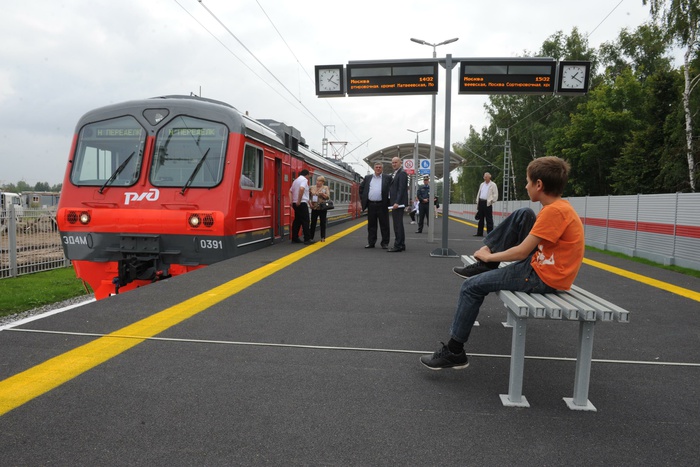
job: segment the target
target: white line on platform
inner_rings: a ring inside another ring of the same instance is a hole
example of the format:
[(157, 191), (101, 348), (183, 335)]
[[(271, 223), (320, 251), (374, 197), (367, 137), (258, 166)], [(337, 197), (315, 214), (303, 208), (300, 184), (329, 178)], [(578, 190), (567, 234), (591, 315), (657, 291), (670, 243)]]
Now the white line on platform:
[(0, 326), (0, 331), (9, 330), (17, 326), (21, 325), (40, 319), (72, 309), (95, 301), (95, 298), (78, 303), (69, 305), (65, 307), (45, 312), (12, 322), (2, 326)]
[[(8, 329), (17, 332), (40, 333), (94, 337), (105, 337), (129, 339), (139, 339), (153, 341), (176, 342), (225, 345), (293, 348), (308, 349), (357, 351), (368, 352), (391, 353), (420, 354), (430, 354), (430, 351), (424, 351), (393, 349), (325, 346), (315, 345), (270, 343), (193, 339), (136, 336), (78, 332), (20, 329)], [(693, 367), (700, 367), (700, 363), (620, 360), (604, 359), (591, 359), (594, 363), (603, 363), (672, 366)], [(575, 363), (576, 358), (562, 357), (532, 356), (525, 356), (525, 359), (538, 360), (570, 361)], [(510, 358), (510, 355), (467, 353), (472, 357), (495, 358)]]

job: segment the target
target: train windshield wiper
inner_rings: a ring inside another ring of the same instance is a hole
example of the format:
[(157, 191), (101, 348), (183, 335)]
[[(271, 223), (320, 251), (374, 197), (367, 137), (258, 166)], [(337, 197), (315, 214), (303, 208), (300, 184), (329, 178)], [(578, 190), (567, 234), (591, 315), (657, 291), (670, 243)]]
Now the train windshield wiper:
[(113, 182), (116, 178), (125, 168), (128, 163), (134, 155), (135, 151), (130, 154), (114, 172), (110, 177), (101, 187), (98, 191), (98, 193), (102, 194), (105, 188)]
[(192, 182), (194, 178), (195, 177), (202, 166), (211, 148), (208, 148), (194, 169), (192, 173), (183, 187), (181, 191), (181, 195), (184, 195), (185, 191), (188, 189)]

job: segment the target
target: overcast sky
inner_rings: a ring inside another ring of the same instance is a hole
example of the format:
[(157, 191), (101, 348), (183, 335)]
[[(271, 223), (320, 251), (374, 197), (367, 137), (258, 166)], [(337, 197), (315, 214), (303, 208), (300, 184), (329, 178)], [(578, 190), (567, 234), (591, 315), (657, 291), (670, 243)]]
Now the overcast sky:
[[(416, 140), (414, 132), (430, 128), (431, 96), (347, 97), (321, 100), (315, 96), (313, 76), (315, 65), (342, 64), (357, 60), (430, 58), (434, 49), (410, 41), (411, 36), (434, 44), (457, 36), (460, 41), (437, 48), (437, 57), (514, 57), (540, 50), (543, 41), (559, 30), (568, 35), (574, 26), (588, 36), (591, 48), (615, 39), (622, 28), (632, 29), (649, 20), (649, 9), (639, 0), (539, 0), (531, 3), (520, 0), (370, 0), (341, 1), (235, 0), (29, 0), (22, 2), (3, 2), (0, 26), (0, 183), (35, 182), (62, 183), (77, 119), (91, 109), (122, 101), (171, 94), (197, 94), (226, 102), (256, 118), (276, 119), (298, 128), (310, 146), (320, 152), (324, 129), (329, 140), (348, 143), (334, 145), (362, 175), (368, 171), (361, 159), (380, 149)], [(487, 97), (458, 95), (455, 88), (452, 98), (451, 143), (464, 141), (472, 125), (479, 131), (487, 122), (483, 106)], [(437, 98), (436, 144), (444, 146), (444, 69), (440, 68), (441, 91)], [(421, 143), (430, 143), (430, 130), (419, 134)], [(457, 71), (451, 77), (456, 86)]]

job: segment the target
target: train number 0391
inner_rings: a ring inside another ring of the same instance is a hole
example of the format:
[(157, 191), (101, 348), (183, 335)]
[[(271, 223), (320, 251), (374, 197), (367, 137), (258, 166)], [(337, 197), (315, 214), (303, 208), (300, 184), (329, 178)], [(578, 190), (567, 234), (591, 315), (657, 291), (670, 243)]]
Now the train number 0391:
[(204, 239), (200, 240), (200, 248), (205, 249), (223, 249), (223, 241), (219, 240), (215, 240)]

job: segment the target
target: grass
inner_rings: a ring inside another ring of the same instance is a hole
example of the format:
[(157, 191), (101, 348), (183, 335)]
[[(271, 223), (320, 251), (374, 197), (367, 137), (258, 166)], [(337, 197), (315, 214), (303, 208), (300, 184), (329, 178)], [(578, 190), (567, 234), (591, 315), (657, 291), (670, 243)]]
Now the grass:
[(73, 268), (71, 267), (24, 275), (14, 278), (7, 278), (0, 280), (0, 317), (14, 314), (72, 298), (89, 294), (81, 280), (77, 279)]

